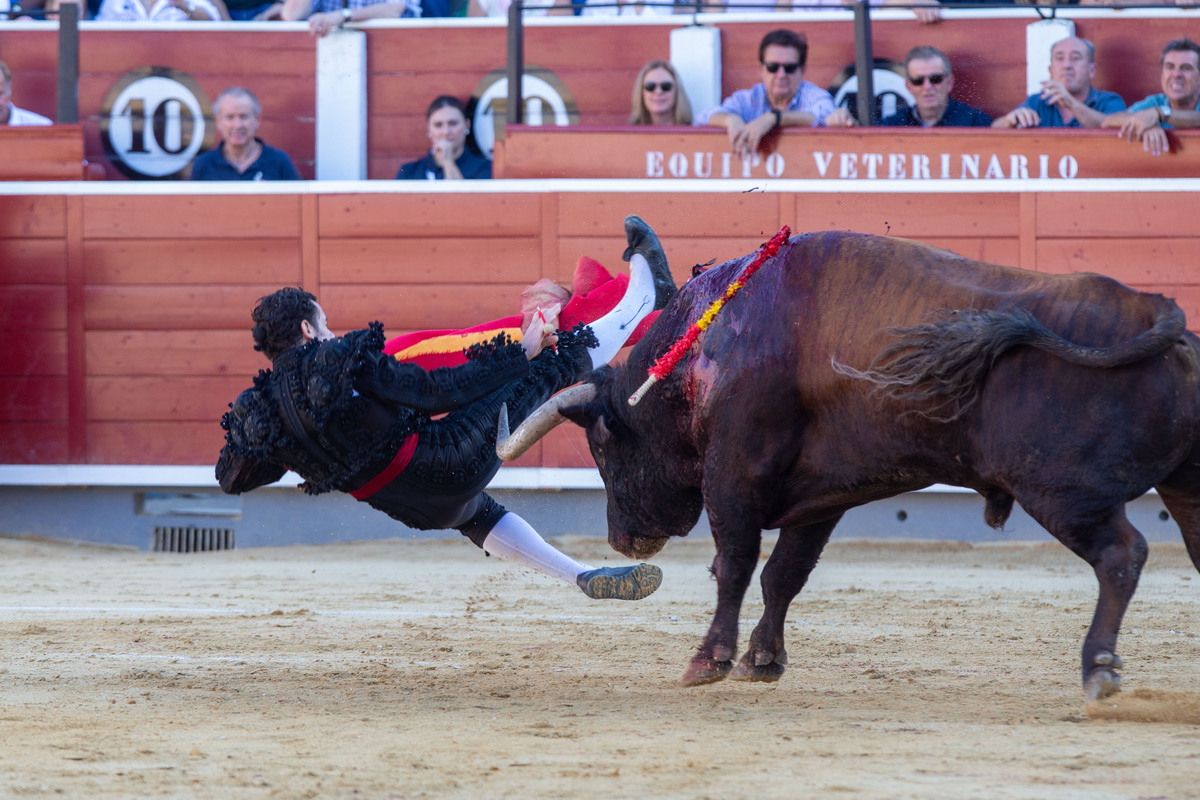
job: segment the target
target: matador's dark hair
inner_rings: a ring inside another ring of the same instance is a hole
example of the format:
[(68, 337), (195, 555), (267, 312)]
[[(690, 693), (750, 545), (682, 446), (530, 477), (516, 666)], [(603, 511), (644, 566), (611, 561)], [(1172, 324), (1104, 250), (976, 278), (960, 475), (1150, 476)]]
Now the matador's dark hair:
[(254, 324), (252, 331), (255, 342), (254, 349), (262, 352), (273, 361), (283, 352), (302, 342), (300, 323), (305, 320), (316, 325), (317, 300), (313, 294), (296, 287), (286, 287), (260, 299), (252, 313)]

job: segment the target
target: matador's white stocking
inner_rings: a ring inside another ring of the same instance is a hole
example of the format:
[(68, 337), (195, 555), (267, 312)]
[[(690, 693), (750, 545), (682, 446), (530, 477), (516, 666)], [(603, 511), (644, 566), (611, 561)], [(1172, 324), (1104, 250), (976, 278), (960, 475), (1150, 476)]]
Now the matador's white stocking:
[(562, 553), (548, 543), (522, 518), (509, 511), (496, 524), (484, 539), (482, 546), (485, 551), (503, 560), (514, 561), (548, 575), (560, 578), (575, 585), (577, 576), (591, 568)]

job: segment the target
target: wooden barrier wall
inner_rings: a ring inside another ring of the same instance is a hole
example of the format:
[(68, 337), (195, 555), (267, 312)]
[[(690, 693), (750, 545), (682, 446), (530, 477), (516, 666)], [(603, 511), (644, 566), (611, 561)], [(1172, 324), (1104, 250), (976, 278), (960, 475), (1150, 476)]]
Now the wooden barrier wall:
[[(105, 166), (110, 180), (123, 177), (106, 157), (100, 133), (104, 99), (128, 71), (151, 66), (171, 68), (192, 77), (210, 100), (230, 85), (242, 85), (257, 93), (265, 109), (261, 137), (292, 154), (304, 178), (314, 177), (316, 57), (314, 39), (301, 24), (198, 23), (177, 27), (82, 23), (80, 107), (87, 160)], [(428, 148), (423, 117), (430, 100), (442, 93), (468, 99), (489, 73), (506, 66), (506, 31), (501, 21), (383, 21), (367, 26), (368, 178), (391, 179), (401, 163), (421, 157)], [(580, 125), (619, 126), (628, 119), (632, 84), (640, 67), (651, 58), (668, 58), (670, 29), (690, 23), (691, 17), (681, 15), (661, 23), (605, 25), (578, 18), (533, 22), (526, 27), (525, 64), (547, 68), (560, 77), (578, 106)], [(933, 44), (951, 57), (956, 74), (955, 96), (995, 115), (1007, 112), (1025, 98), (1025, 29), (1040, 18), (1034, 8), (995, 12), (994, 17), (948, 11), (939, 25), (920, 25), (908, 11), (876, 11), (871, 33), (876, 56), (900, 61), (914, 44)], [(1159, 52), (1165, 41), (1185, 35), (1200, 40), (1200, 20), (1190, 11), (1058, 11), (1074, 19), (1078, 34), (1094, 41), (1098, 52), (1097, 86), (1119, 92), (1129, 103), (1159, 91)], [(854, 60), (852, 15), (842, 12), (810, 18), (786, 13), (764, 21), (727, 20), (720, 14), (699, 17), (722, 30), (722, 83), (726, 94), (758, 81), (757, 45), (764, 32), (780, 26), (803, 31), (811, 44), (805, 78), (826, 87)], [(0, 56), (14, 71), (14, 100), (18, 105), (54, 118), (58, 35), (53, 23), (12, 23), (0, 27)]]
[(54, 125), (50, 126), (0, 126), (0, 181), (80, 180), (87, 177), (81, 128), (77, 125)]
[[(847, 229), (919, 239), (982, 260), (1051, 272), (1094, 271), (1177, 298), (1196, 328), (1200, 317), (1200, 239), (1195, 224), (1200, 205), (1197, 182), (1111, 182), (1106, 191), (996, 191), (981, 181), (953, 190), (849, 192), (818, 182), (781, 182), (754, 192), (673, 183), (649, 192), (644, 182), (528, 192), (497, 182), (480, 191), (356, 193), (349, 185), (307, 193), (159, 194), (101, 186), (43, 194), (0, 193), (0, 332), (6, 343), (0, 362), (0, 464), (212, 464), (223, 441), (218, 418), (267, 360), (250, 349), (249, 312), (257, 298), (283, 285), (303, 285), (319, 294), (334, 330), (347, 330), (378, 318), (394, 333), (420, 328), (465, 326), (514, 312), (521, 287), (543, 276), (569, 282), (577, 258), (587, 254), (620, 271), (624, 215), (639, 213), (659, 231), (677, 280), (683, 282), (694, 264), (743, 256), (787, 223), (796, 231)], [(529, 466), (590, 466), (590, 458), (578, 431), (560, 429), (519, 463)]]
[(495, 178), (762, 179), (773, 178), (871, 181), (987, 178), (1000, 181), (1016, 179), (1169, 178), (1200, 177), (1200, 131), (1167, 131), (1171, 152), (1157, 157), (1118, 137), (1115, 130), (1039, 129), (1026, 130), (886, 128), (789, 128), (765, 138), (757, 159), (733, 158), (724, 130), (669, 126), (628, 129), (510, 126), (503, 141), (497, 141), (493, 173)]

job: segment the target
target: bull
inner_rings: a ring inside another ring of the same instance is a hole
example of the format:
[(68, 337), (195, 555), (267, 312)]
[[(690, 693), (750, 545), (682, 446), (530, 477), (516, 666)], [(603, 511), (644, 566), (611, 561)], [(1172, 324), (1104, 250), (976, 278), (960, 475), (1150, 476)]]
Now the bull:
[[(783, 626), (790, 603), (802, 589), (839, 520), (849, 508), (939, 483), (967, 487), (983, 496), (987, 524), (1002, 529), (1015, 503), (1093, 568), (1099, 584), (1098, 602), (1080, 654), (1085, 698), (1107, 697), (1119, 687), (1118, 632), (1147, 556), (1146, 541), (1124, 513), (1126, 504), (1154, 487), (1179, 525), (1192, 562), (1200, 569), (1200, 352), (1178, 305), (1160, 295), (1139, 292), (1105, 276), (1041, 274), (977, 261), (915, 241), (843, 232), (820, 232), (793, 237), (748, 280), (671, 374), (634, 407), (627, 402), (652, 365), (744, 269), (752, 255), (698, 273), (681, 288), (623, 366), (599, 368), (586, 381), (553, 399), (510, 435), (502, 423), (498, 447), (502, 458), (512, 459), (563, 419), (582, 426), (607, 491), (608, 542), (623, 555), (641, 560), (659, 551), (670, 537), (686, 535), (706, 510), (716, 546), (717, 605), (711, 626), (681, 678), (686, 686), (731, 679), (778, 681), (787, 663)], [(736, 665), (739, 609), (759, 559), (762, 530), (778, 528), (778, 541), (759, 578), (766, 607)]]

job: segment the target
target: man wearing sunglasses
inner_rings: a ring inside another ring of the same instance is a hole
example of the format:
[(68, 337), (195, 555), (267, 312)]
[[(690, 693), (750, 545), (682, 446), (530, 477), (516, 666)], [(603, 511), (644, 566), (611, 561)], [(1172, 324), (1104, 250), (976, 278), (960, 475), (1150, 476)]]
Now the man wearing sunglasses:
[(803, 78), (808, 44), (803, 36), (787, 29), (771, 31), (760, 41), (759, 54), (762, 81), (751, 88), (737, 91), (719, 106), (700, 115), (698, 123), (727, 129), (732, 150), (743, 158), (749, 158), (756, 152), (763, 137), (777, 128), (793, 126), (820, 126), (835, 107), (832, 96), (828, 92)]
[(907, 108), (881, 120), (880, 124), (884, 126), (899, 126), (932, 127), (938, 126), (987, 127), (992, 124), (992, 118), (984, 112), (949, 97), (955, 83), (949, 60), (943, 52), (933, 46), (918, 46), (909, 51), (905, 59), (906, 87), (915, 99), (915, 106)]

